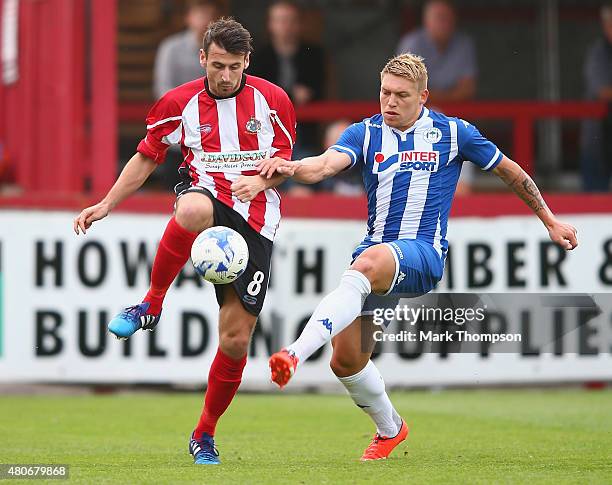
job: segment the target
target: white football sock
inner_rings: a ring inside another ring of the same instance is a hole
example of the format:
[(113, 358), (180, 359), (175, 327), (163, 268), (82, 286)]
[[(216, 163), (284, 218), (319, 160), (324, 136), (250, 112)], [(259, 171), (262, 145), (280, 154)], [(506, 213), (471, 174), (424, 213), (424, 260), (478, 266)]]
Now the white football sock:
[(325, 297), (316, 308), (299, 337), (295, 342), (288, 346), (287, 350), (294, 352), (302, 363), (322, 346), (331, 340), (331, 338), (340, 332), (349, 325), (359, 316), (366, 297), (371, 291), (370, 281), (361, 273), (355, 270), (346, 270), (342, 277), (339, 286)]
[(370, 360), (366, 366), (359, 373), (346, 377), (337, 377), (347, 390), (354, 402), (359, 407), (371, 417), (377, 427), (377, 431), (381, 436), (394, 437), (399, 433), (401, 426), (401, 418), (394, 408), (385, 390), (385, 386), (384, 381), (380, 373), (372, 361)]

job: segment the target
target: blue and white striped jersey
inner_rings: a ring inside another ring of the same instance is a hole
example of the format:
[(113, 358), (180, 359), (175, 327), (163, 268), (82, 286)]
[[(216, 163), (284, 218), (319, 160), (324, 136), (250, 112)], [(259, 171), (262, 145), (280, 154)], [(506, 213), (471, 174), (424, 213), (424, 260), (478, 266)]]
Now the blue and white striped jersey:
[(387, 242), (400, 239), (418, 239), (431, 244), (443, 259), (447, 255), (448, 243), (446, 239), (448, 216), (463, 161), (471, 161), (484, 170), (492, 170), (501, 160), (503, 155), (497, 147), (481, 135), (477, 128), (463, 120), (431, 111), (424, 107), (419, 118), (413, 126), (404, 132), (386, 125), (380, 113), (347, 128), (332, 149), (349, 154), (353, 166), (359, 164), (362, 171), (368, 202), (367, 242)]

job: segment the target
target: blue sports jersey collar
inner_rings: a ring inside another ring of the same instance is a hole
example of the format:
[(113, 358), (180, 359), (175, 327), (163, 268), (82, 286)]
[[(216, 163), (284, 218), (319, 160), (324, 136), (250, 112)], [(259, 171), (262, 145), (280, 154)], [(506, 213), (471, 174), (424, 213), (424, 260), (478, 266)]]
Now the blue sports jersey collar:
[(383, 118), (383, 124), (392, 131), (400, 135), (404, 139), (407, 134), (413, 131), (421, 124), (423, 119), (427, 118), (429, 114), (429, 110), (423, 105), (419, 116), (413, 125), (404, 131), (398, 129), (390, 126), (385, 123)]

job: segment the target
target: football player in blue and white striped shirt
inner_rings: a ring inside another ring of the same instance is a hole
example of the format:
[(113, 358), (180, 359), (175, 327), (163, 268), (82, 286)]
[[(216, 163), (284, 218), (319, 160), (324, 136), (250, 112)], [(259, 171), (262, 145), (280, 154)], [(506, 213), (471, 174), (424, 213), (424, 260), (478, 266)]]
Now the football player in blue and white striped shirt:
[(338, 141), (321, 155), (292, 162), (277, 158), (267, 160), (260, 164), (261, 175), (270, 176), (276, 172), (291, 175), (300, 182), (315, 183), (355, 165), (360, 167), (367, 193), (368, 207), (367, 234), (353, 254), (353, 263), (343, 275), (339, 286), (321, 301), (298, 339), (284, 350), (273, 355), (270, 361), (273, 380), (282, 387), (287, 384), (298, 365), (335, 336), (331, 367), (358, 406), (371, 416), (377, 427), (377, 433), (361, 460), (385, 458), (407, 435), (407, 425), (394, 409), (386, 393), (382, 377), (367, 353), (362, 353), (360, 328), (357, 322), (365, 299), (370, 294), (424, 294), (430, 291), (442, 277), (448, 246), (446, 238), (448, 217), (462, 162), (472, 163), (497, 175), (525, 201), (545, 226), (552, 240), (569, 251), (577, 245), (575, 228), (556, 219), (545, 203), (532, 179), (516, 163), (505, 156), (470, 123), (429, 110), (424, 106), (427, 100), (427, 72), (422, 58), (411, 54), (403, 54), (390, 60), (382, 70), (380, 95), (381, 113), (348, 127)]

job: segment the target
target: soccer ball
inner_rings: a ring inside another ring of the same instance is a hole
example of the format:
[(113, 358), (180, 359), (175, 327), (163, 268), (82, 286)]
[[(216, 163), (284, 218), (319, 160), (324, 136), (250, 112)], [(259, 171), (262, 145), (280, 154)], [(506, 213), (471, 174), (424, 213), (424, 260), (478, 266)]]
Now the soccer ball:
[(249, 256), (248, 246), (244, 238), (237, 232), (230, 228), (222, 226), (217, 226), (206, 229), (198, 235), (192, 246), (191, 253), (191, 259), (197, 273), (201, 275), (204, 279), (214, 284), (227, 284), (236, 280), (246, 269)]

